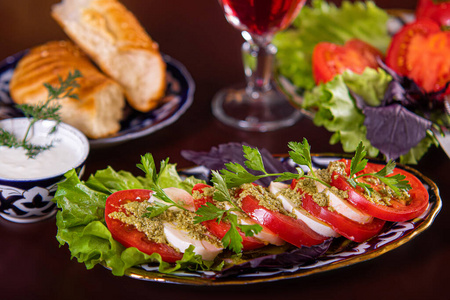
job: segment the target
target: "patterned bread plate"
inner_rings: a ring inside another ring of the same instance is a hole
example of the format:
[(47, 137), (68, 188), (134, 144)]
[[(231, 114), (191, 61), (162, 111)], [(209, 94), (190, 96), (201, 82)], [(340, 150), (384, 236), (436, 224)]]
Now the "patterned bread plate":
[[(98, 148), (112, 146), (148, 135), (165, 127), (173, 123), (183, 115), (193, 102), (193, 97), (195, 88), (195, 84), (191, 76), (185, 67), (181, 63), (167, 55), (162, 55), (167, 66), (167, 70), (166, 77), (167, 81), (166, 94), (162, 102), (163, 104), (157, 108), (146, 113), (139, 112), (127, 106), (124, 112), (125, 117), (121, 124), (121, 130), (116, 134), (107, 138), (95, 139), (90, 139), (90, 144), (91, 148)], [(19, 60), (26, 54), (27, 49), (6, 58), (0, 64), (0, 119), (23, 116), (21, 112), (15, 108), (9, 92), (9, 83), (15, 68)]]

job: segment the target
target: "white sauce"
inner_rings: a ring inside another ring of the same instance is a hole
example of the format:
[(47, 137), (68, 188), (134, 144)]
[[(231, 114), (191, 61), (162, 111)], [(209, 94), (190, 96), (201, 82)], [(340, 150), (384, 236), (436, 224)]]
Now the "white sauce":
[(77, 166), (81, 163), (86, 151), (83, 146), (81, 141), (77, 134), (71, 131), (60, 127), (56, 133), (50, 135), (46, 132), (34, 132), (30, 142), (36, 145), (49, 145), (53, 140), (53, 147), (40, 153), (33, 159), (26, 157), (26, 151), (22, 148), (9, 148), (5, 146), (0, 146), (0, 178), (9, 179), (35, 179), (51, 177), (62, 174)]
[(34, 159), (30, 159), (26, 156), (26, 152), (23, 148), (14, 149), (1, 146), (0, 149), (0, 178), (19, 179), (30, 179), (46, 177), (61, 174), (73, 168), (75, 163), (79, 160), (80, 156), (71, 149), (69, 145), (58, 143), (52, 148), (41, 153)]

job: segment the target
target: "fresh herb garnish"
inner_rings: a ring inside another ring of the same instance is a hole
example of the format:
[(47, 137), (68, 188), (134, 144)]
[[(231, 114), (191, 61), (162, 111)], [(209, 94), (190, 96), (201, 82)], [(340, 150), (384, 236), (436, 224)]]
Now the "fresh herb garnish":
[(28, 128), (22, 140), (17, 139), (17, 137), (4, 129), (0, 129), (0, 145), (1, 145), (11, 148), (18, 148), (23, 147), (26, 151), (26, 155), (30, 158), (34, 158), (43, 151), (49, 149), (54, 145), (34, 145), (28, 141), (29, 134), (35, 123), (41, 120), (54, 120), (57, 122), (50, 132), (50, 134), (54, 133), (61, 122), (61, 118), (59, 112), (61, 105), (59, 104), (53, 104), (53, 102), (64, 98), (78, 99), (78, 95), (74, 93), (75, 88), (80, 87), (76, 80), (82, 76), (80, 71), (76, 70), (72, 73), (70, 71), (66, 79), (59, 76), (58, 75), (59, 85), (53, 86), (47, 83), (43, 84), (47, 88), (48, 94), (47, 100), (41, 104), (34, 105), (30, 104), (22, 104), (15, 106), (21, 110), (30, 121)]
[(238, 223), (238, 216), (232, 212), (243, 212), (232, 200), (227, 183), (226, 184), (225, 179), (218, 171), (212, 171), (212, 181), (215, 189), (214, 198), (216, 201), (228, 203), (231, 207), (230, 209), (220, 209), (212, 203), (208, 202), (200, 207), (196, 212), (199, 215), (194, 218), (194, 222), (197, 223), (210, 220), (215, 220), (219, 223), (223, 221), (228, 221), (231, 227), (222, 239), (222, 242), (225, 247), (230, 249), (236, 253), (240, 253), (243, 247), (242, 242), (243, 240), (239, 232), (238, 228), (247, 236), (253, 236), (261, 231), (262, 227), (259, 225), (243, 225)]
[(244, 167), (240, 164), (236, 163), (226, 163), (225, 165), (227, 169), (224, 169), (220, 171), (228, 188), (236, 187), (246, 183), (251, 183), (262, 178), (271, 177), (276, 177), (275, 181), (279, 182), (293, 179), (299, 177), (299, 175), (294, 173), (289, 172), (277, 173), (268, 173), (265, 169), (263, 162), (262, 157), (258, 149), (243, 145), (244, 156), (246, 159), (244, 163), (248, 169), (261, 172), (263, 174), (255, 175), (251, 173)]
[(141, 164), (136, 165), (138, 168), (145, 172), (147, 178), (150, 179), (150, 187), (153, 192), (155, 197), (161, 200), (166, 203), (156, 202), (151, 206), (146, 209), (150, 212), (143, 215), (150, 218), (155, 217), (163, 213), (171, 207), (176, 207), (181, 209), (186, 210), (185, 208), (174, 201), (165, 193), (158, 183), (158, 179), (161, 173), (166, 167), (168, 165), (169, 159), (167, 158), (160, 163), (160, 172), (158, 173), (156, 169), (156, 165), (152, 154), (148, 153), (141, 157)]
[(244, 225), (238, 224), (237, 216), (231, 212), (236, 211), (242, 211), (232, 200), (229, 190), (231, 188), (240, 186), (246, 183), (252, 183), (262, 178), (269, 177), (275, 177), (274, 181), (279, 182), (305, 177), (314, 179), (321, 182), (327, 186), (330, 186), (315, 175), (312, 166), (310, 151), (310, 147), (306, 139), (301, 143), (290, 142), (288, 146), (292, 149), (289, 153), (294, 162), (309, 166), (313, 176), (305, 175), (301, 168), (297, 168), (298, 173), (285, 172), (281, 173), (268, 173), (265, 169), (261, 154), (258, 149), (243, 145), (242, 147), (245, 159), (244, 164), (248, 169), (262, 173), (258, 175), (251, 174), (243, 165), (236, 163), (225, 163), (226, 168), (219, 171), (212, 171), (212, 180), (215, 190), (213, 199), (220, 202), (227, 202), (233, 207), (227, 210), (223, 210), (218, 208), (212, 204), (208, 203), (197, 210), (196, 222), (216, 219), (218, 223), (224, 220), (228, 220), (231, 226), (229, 230), (222, 240), (225, 247), (228, 247), (237, 253), (241, 252), (242, 246), (242, 238), (239, 234), (237, 228), (241, 229), (247, 236), (252, 236), (262, 230), (261, 226), (257, 225)]
[(369, 184), (357, 181), (357, 179), (363, 177), (372, 176), (378, 179), (387, 186), (393, 190), (396, 194), (400, 196), (401, 190), (410, 190), (411, 188), (407, 180), (405, 180), (406, 176), (399, 174), (392, 176), (386, 176), (392, 173), (396, 165), (394, 161), (390, 160), (383, 169), (375, 173), (364, 173), (359, 175), (355, 175), (362, 171), (366, 167), (368, 160), (364, 158), (367, 153), (363, 144), (361, 142), (357, 148), (354, 156), (351, 161), (350, 172), (348, 179), (348, 181), (354, 188), (358, 186), (364, 189), (366, 193), (370, 196), (373, 191), (373, 189)]
[(289, 142), (288, 147), (294, 151), (289, 151), (290, 158), (296, 163), (300, 165), (305, 165), (309, 168), (311, 175), (305, 175), (301, 168), (296, 168), (299, 173), (299, 177), (309, 178), (317, 181), (328, 187), (332, 187), (330, 185), (319, 178), (316, 175), (313, 168), (310, 150), (310, 146), (305, 137), (302, 143), (294, 142)]

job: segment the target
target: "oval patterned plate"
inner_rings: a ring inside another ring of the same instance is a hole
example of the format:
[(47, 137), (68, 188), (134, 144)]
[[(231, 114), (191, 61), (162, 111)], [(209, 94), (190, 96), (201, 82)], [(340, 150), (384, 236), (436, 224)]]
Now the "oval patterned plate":
[[(201, 272), (179, 272), (171, 274), (163, 274), (158, 272), (158, 267), (147, 265), (136, 266), (127, 270), (125, 274), (130, 277), (142, 280), (191, 285), (235, 285), (275, 281), (285, 279), (297, 278), (335, 269), (351, 265), (377, 257), (402, 245), (418, 235), (426, 229), (430, 227), (441, 208), (442, 204), (438, 188), (434, 182), (413, 168), (399, 165), (399, 167), (415, 175), (425, 186), (430, 196), (428, 209), (419, 217), (413, 220), (402, 222), (389, 223), (385, 230), (377, 236), (363, 243), (355, 243), (343, 238), (334, 239), (328, 252), (314, 261), (301, 265), (293, 265), (286, 268), (277, 268), (261, 270), (257, 268), (243, 274), (223, 277), (217, 276), (213, 271)], [(329, 162), (348, 156), (344, 155), (324, 154), (317, 154), (312, 156), (314, 168), (326, 168)], [(195, 167), (181, 172), (181, 175), (192, 176), (207, 180), (210, 175), (210, 170), (203, 167)], [(296, 165), (286, 157), (279, 158), (293, 165)]]
[[(150, 134), (167, 126), (175, 122), (179, 117), (185, 113), (192, 103), (195, 88), (195, 84), (191, 76), (185, 67), (181, 63), (167, 55), (162, 55), (167, 66), (166, 79), (167, 83), (165, 96), (162, 101), (162, 105), (155, 109), (145, 113), (139, 112), (127, 105), (124, 111), (124, 118), (121, 122), (121, 128), (119, 132), (112, 136), (105, 138), (89, 140), (91, 148), (98, 148), (110, 146), (118, 144)], [(27, 49), (6, 58), (0, 64), (0, 119), (15, 117), (23, 117), (22, 113), (14, 107), (14, 103), (10, 96), (9, 89), (9, 83), (15, 68), (19, 60), (26, 54)]]

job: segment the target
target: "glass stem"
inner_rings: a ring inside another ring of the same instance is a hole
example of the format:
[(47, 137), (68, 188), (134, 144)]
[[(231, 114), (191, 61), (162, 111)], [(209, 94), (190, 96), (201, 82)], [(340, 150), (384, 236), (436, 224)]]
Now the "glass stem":
[(253, 98), (257, 98), (258, 94), (266, 92), (271, 89), (271, 80), (274, 58), (276, 53), (276, 49), (270, 42), (270, 40), (258, 37), (250, 39), (247, 39), (242, 48), (244, 67), (247, 80), (247, 93)]

